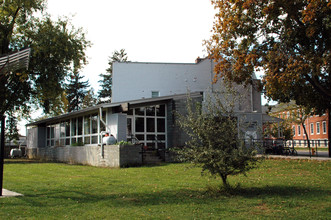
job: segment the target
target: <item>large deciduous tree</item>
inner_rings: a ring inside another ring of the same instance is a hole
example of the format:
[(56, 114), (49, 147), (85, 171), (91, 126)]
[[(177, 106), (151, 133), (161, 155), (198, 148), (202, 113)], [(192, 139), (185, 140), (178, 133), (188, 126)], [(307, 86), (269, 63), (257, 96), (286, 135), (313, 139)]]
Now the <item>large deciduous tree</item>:
[(28, 70), (19, 70), (5, 73), (0, 76), (0, 82), (2, 86), (0, 88), (0, 114), (2, 115), (15, 108), (18, 109), (28, 111), (29, 104), (33, 99), (38, 104), (42, 106), (46, 113), (56, 112), (60, 104), (61, 96), (64, 90), (65, 77), (74, 72), (77, 72), (86, 62), (85, 50), (91, 44), (85, 39), (85, 35), (81, 29), (75, 29), (70, 23), (69, 18), (64, 18), (54, 21), (47, 15), (42, 14), (42, 18), (33, 18), (33, 12), (41, 11), (45, 8), (46, 0), (13, 0), (11, 1), (1, 1), (0, 23), (0, 55), (4, 55), (27, 47), (31, 47), (31, 55)]
[(126, 51), (125, 53), (125, 49), (121, 49), (120, 51), (115, 50), (112, 55), (113, 56), (109, 57), (109, 63), (108, 61), (109, 66), (110, 67), (106, 69), (106, 74), (100, 74), (101, 80), (97, 81), (100, 83), (101, 89), (98, 93), (99, 98), (102, 102), (106, 102), (110, 100), (112, 95), (112, 73), (113, 71), (112, 66), (113, 62), (126, 62), (128, 61), (128, 57)]
[(331, 110), (331, 79), (330, 75), (331, 65), (331, 1), (325, 0), (212, 0), (212, 3), (218, 11), (215, 17), (212, 36), (206, 43), (207, 49), (212, 59), (216, 62), (215, 69), (215, 81), (220, 77), (239, 83), (251, 83), (253, 73), (258, 70), (263, 71), (265, 75), (262, 80), (266, 96), (276, 101), (287, 102), (294, 99), (297, 104), (313, 109), (318, 114)]

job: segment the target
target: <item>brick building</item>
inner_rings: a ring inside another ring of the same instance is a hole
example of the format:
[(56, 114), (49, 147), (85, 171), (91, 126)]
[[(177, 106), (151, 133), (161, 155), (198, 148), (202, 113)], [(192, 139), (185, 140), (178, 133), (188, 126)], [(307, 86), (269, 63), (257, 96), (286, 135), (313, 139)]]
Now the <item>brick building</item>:
[[(322, 115), (312, 115), (308, 116), (304, 123), (309, 140), (311, 141), (312, 147), (328, 147), (329, 116), (328, 111)], [(293, 140), (296, 146), (307, 147), (306, 135), (303, 128), (302, 124), (291, 122), (291, 125), (293, 133)], [(282, 104), (281, 106), (279, 105), (274, 106), (270, 114), (275, 117), (277, 117), (286, 120), (293, 118), (294, 111), (298, 111), (298, 108), (289, 108), (289, 105)]]

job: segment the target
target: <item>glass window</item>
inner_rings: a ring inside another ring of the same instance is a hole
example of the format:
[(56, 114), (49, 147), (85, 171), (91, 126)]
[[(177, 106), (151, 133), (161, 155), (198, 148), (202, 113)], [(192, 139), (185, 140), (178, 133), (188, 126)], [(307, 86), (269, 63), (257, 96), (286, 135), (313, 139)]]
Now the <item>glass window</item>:
[(162, 105), (157, 105), (156, 108), (157, 116), (165, 116), (165, 105), (164, 104)]
[(135, 115), (144, 115), (144, 112), (145, 108), (143, 107), (139, 107), (141, 108), (136, 108), (135, 111)]
[(320, 122), (317, 122), (316, 125), (316, 133), (319, 134), (320, 134)]
[(301, 129), (299, 124), (298, 126), (298, 136), (302, 135), (301, 134)]
[(138, 132), (144, 132), (145, 130), (144, 122), (144, 118), (138, 117), (135, 119), (135, 131)]
[(153, 106), (151, 107), (146, 107), (146, 115), (149, 116), (155, 116), (155, 107)]
[(61, 122), (60, 127), (60, 137), (65, 137), (66, 133), (65, 130), (66, 132), (66, 126), (65, 122)]
[(54, 127), (50, 127), (50, 138), (54, 138)]
[(98, 116), (96, 115), (92, 115), (91, 119), (92, 123), (92, 134), (98, 133)]
[(84, 137), (84, 144), (90, 144), (90, 136), (86, 136), (88, 137)]
[[(106, 131), (106, 127), (101, 121), (100, 123), (100, 133), (102, 131)], [(103, 111), (102, 114), (102, 119), (106, 124), (106, 111)]]
[(98, 142), (98, 136), (92, 136), (92, 144), (97, 144)]
[(73, 118), (71, 121), (71, 136), (76, 136), (77, 135), (76, 130), (77, 132), (77, 125), (76, 120), (77, 122), (76, 118)]
[(144, 135), (136, 135), (136, 138), (140, 141), (144, 141), (145, 138)]
[(159, 97), (159, 91), (152, 91), (151, 94), (152, 98)]
[(69, 120), (65, 122), (65, 126), (66, 128), (65, 127), (66, 133), (66, 137), (69, 137), (70, 135), (70, 120)]
[(82, 117), (78, 117), (77, 121), (78, 119), (78, 135), (82, 135), (83, 131), (83, 118)]
[(326, 134), (326, 129), (327, 131), (326, 126), (326, 121), (323, 121), (322, 124), (323, 134)]
[(155, 132), (155, 118), (148, 118), (146, 119), (147, 127), (147, 132)]
[(165, 119), (163, 118), (158, 118), (157, 121), (157, 132), (165, 132)]
[(132, 135), (132, 118), (127, 118), (127, 134), (128, 136)]
[(154, 142), (155, 138), (155, 135), (147, 135), (147, 140), (153, 140)]
[(91, 125), (90, 120), (90, 116), (85, 116), (84, 119), (84, 134), (90, 134), (91, 132), (91, 128), (90, 123)]
[(310, 124), (311, 134), (314, 134), (314, 124), (312, 123)]

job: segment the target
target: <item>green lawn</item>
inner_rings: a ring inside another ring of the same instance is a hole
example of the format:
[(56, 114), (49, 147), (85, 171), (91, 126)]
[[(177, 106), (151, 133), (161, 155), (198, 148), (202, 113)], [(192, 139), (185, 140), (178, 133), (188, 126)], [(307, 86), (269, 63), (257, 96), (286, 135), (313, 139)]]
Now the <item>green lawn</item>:
[(112, 169), (54, 163), (27, 163), (20, 161), (5, 161), (4, 188), (24, 194), (23, 197), (0, 198), (0, 219), (163, 219), (304, 219), (331, 219), (331, 181), (330, 174), (331, 162), (306, 161), (298, 160), (266, 160), (256, 169), (249, 172), (247, 177), (241, 176), (230, 177), (230, 183), (234, 185), (241, 184), (235, 193), (227, 193), (217, 190), (221, 179), (214, 179), (207, 176), (201, 176), (199, 168), (186, 169), (187, 165), (183, 164), (166, 164), (161, 166)]

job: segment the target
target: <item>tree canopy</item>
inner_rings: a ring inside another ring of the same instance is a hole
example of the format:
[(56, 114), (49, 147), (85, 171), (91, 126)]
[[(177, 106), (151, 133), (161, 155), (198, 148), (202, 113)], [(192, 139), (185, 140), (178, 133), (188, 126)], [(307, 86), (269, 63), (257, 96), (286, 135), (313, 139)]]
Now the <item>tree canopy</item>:
[(259, 70), (264, 72), (263, 83), (266, 95), (276, 101), (287, 102), (293, 99), (298, 104), (313, 108), (316, 112), (320, 113), (331, 107), (331, 79), (329, 74), (331, 67), (331, 1), (325, 0), (211, 0), (217, 11), (214, 24), (212, 37), (205, 42), (210, 57), (216, 62), (215, 69), (215, 81), (220, 77), (239, 83), (250, 83), (254, 72)]
[(63, 18), (53, 21), (48, 15), (42, 14), (41, 18), (34, 18), (33, 13), (42, 11), (46, 6), (46, 0), (14, 0), (10, 1), (0, 1), (1, 6), (0, 17), (1, 22), (0, 29), (0, 55), (2, 55), (28, 47), (32, 50), (28, 70), (19, 70), (1, 75), (0, 80), (1, 85), (5, 85), (0, 88), (0, 114), (15, 110), (28, 111), (29, 103), (33, 101), (42, 107), (46, 113), (56, 112), (61, 102), (65, 84), (65, 77), (72, 73), (76, 73), (86, 62), (85, 50), (91, 43), (85, 39), (85, 35), (82, 29), (77, 29), (72, 26), (68, 18)]

